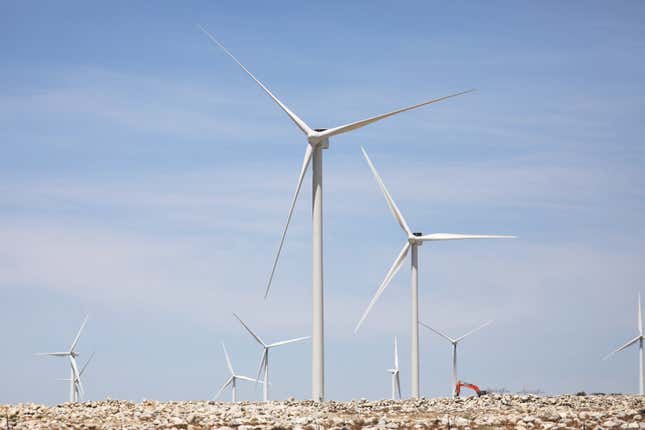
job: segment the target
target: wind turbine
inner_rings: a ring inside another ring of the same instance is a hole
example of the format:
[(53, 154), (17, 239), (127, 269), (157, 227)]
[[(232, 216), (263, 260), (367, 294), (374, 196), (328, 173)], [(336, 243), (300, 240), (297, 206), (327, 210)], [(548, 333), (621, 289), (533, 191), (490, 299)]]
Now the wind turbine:
[(453, 382), (451, 392), (452, 390), (452, 396), (456, 398), (456, 388), (458, 379), (457, 376), (457, 346), (460, 341), (484, 327), (493, 322), (488, 320), (487, 322), (472, 330), (462, 336), (458, 338), (452, 338), (422, 322), (420, 324), (437, 334), (451, 342), (452, 346), (452, 378)]
[(407, 236), (405, 244), (389, 270), (381, 284), (372, 298), (356, 326), (355, 333), (357, 332), (378, 299), (401, 267), (407, 254), (411, 250), (412, 297), (411, 328), (411, 384), (412, 398), (419, 398), (419, 335), (418, 328), (419, 320), (418, 297), (418, 249), (424, 242), (470, 239), (493, 239), (512, 238), (516, 236), (456, 234), (442, 233), (427, 234), (412, 232), (388, 191), (384, 183), (363, 147), (360, 148), (393, 215)]
[(396, 336), (394, 339), (394, 368), (386, 370), (391, 374), (392, 386), (392, 400), (396, 400), (398, 394), (398, 399), (401, 399), (400, 377), (400, 373), (398, 355), (398, 344)]
[(640, 293), (638, 293), (638, 325), (639, 335), (603, 358), (605, 360), (610, 357), (617, 352), (619, 352), (638, 342), (639, 344), (639, 394), (642, 395), (644, 394), (644, 364), (643, 341), (645, 337), (643, 334), (643, 324), (642, 319), (641, 300)]
[(309, 339), (311, 336), (300, 337), (293, 339), (276, 342), (269, 344), (264, 343), (259, 336), (252, 331), (241, 319), (237, 314), (233, 313), (233, 314), (254, 339), (263, 347), (263, 351), (258, 374), (258, 380), (264, 375), (263, 388), (263, 400), (268, 402), (269, 370), (268, 364), (269, 360), (269, 350), (272, 348)]
[(81, 369), (78, 375), (75, 376), (77, 377), (73, 379), (67, 378), (59, 380), (66, 381), (73, 381), (74, 387), (74, 402), (76, 402), (83, 399), (85, 395), (84, 389), (80, 378), (83, 374), (88, 365), (94, 356), (94, 352), (93, 352)]
[(217, 45), (241, 67), (247, 75), (257, 83), (261, 88), (287, 115), (296, 126), (306, 135), (307, 143), (301, 169), (282, 234), (265, 291), (265, 300), (268, 294), (288, 228), (308, 165), (312, 164), (312, 231), (313, 235), (312, 244), (312, 384), (312, 399), (318, 401), (324, 400), (324, 333), (323, 278), (323, 227), (322, 223), (323, 157), (323, 150), (329, 148), (329, 139), (334, 136), (352, 131), (395, 115), (467, 93), (474, 90), (465, 91), (438, 98), (358, 121), (327, 129), (323, 128), (313, 129), (293, 112), (283, 103), (261, 82), (227, 49), (207, 31), (203, 28), (199, 27), (213, 43)]
[(236, 374), (232, 366), (231, 361), (226, 348), (222, 342), (222, 345), (226, 361), (227, 366), (230, 373), (230, 377), (226, 381), (217, 393), (213, 399), (218, 399), (222, 392), (229, 386), (231, 386), (232, 402), (236, 402), (236, 396), (237, 380), (244, 380), (257, 383), (261, 381), (254, 379), (249, 377)]
[(64, 352), (41, 353), (37, 353), (36, 355), (43, 356), (64, 357), (68, 357), (71, 369), (70, 374), (70, 402), (75, 402), (77, 401), (75, 389), (75, 382), (77, 377), (80, 373), (75, 359), (79, 354), (75, 350), (80, 337), (82, 331), (87, 321), (88, 316), (86, 316), (77, 334), (68, 351)]

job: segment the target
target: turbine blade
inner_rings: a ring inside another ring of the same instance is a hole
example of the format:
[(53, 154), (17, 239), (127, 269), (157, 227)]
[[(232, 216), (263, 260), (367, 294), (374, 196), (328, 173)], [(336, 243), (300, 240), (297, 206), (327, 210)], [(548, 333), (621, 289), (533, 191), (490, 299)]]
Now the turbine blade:
[(430, 234), (419, 237), (422, 241), (450, 240), (477, 239), (513, 239), (517, 236), (501, 235), (483, 235), (461, 234), (439, 233)]
[(474, 89), (465, 91), (442, 97), (400, 109), (387, 113), (337, 127), (329, 129), (320, 134), (324, 137), (329, 137), (351, 131), (392, 116), (424, 106), (474, 91)]
[(234, 376), (230, 376), (217, 393), (214, 397), (215, 400), (218, 399), (222, 392), (230, 385), (233, 380)]
[(396, 336), (394, 339), (394, 354), (395, 370), (398, 370), (399, 368), (398, 348), (398, 343), (397, 338)]
[(400, 399), (402, 398), (401, 391), (400, 380), (400, 376), (398, 372), (397, 371), (396, 377), (395, 375), (397, 394), (398, 392), (398, 398)]
[(52, 352), (50, 353), (36, 353), (33, 355), (40, 356), (50, 356), (63, 357), (68, 356), (71, 354), (68, 352)]
[(82, 400), (83, 397), (84, 399), (85, 393), (84, 388), (81, 381), (80, 376), (76, 379), (77, 391), (78, 392)]
[(248, 377), (239, 375), (236, 375), (236, 378), (239, 379), (245, 380), (251, 382), (259, 383), (261, 384), (264, 382), (262, 381)]
[(70, 348), (70, 352), (74, 351), (75, 348), (78, 342), (82, 331), (88, 319), (88, 316), (86, 316), (74, 340)]
[(493, 322), (494, 321), (490, 320), (463, 335), (455, 340), (455, 342), (459, 342), (460, 341), (466, 337), (487, 326)]
[(74, 380), (78, 380), (79, 378), (80, 373), (78, 369), (76, 361), (74, 357), (70, 356), (69, 358), (74, 375)]
[(313, 149), (311, 145), (307, 144), (307, 146), (300, 173), (287, 218), (282, 234), (278, 249), (275, 257), (265, 292), (264, 298), (266, 299), (269, 293), (272, 281), (277, 265), (287, 232), (293, 213), (298, 196), (304, 179), (305, 174), (310, 163), (313, 153)]
[(402, 228), (408, 236), (413, 235), (403, 216), (392, 198), (379, 174), (374, 165), (371, 161), (365, 149), (361, 145), (361, 150), (370, 168), (381, 191), (384, 195), (387, 203), (393, 215)]
[(276, 342), (268, 345), (266, 346), (270, 348), (280, 346), (301, 341), (306, 340), (311, 338), (311, 336), (303, 336), (305, 337), (301, 337), (283, 341)]
[(640, 291), (638, 294), (638, 323), (639, 333), (642, 337), (643, 336), (643, 332), (642, 315), (641, 300)]
[(607, 359), (616, 353), (621, 351), (625, 349), (633, 344), (637, 342), (641, 339), (641, 336), (639, 335), (625, 344), (604, 357), (603, 360)]
[(79, 374), (79, 378), (82, 375), (92, 359), (95, 353), (96, 352), (92, 352), (92, 353), (81, 369)]
[(294, 113), (275, 96), (271, 92), (268, 88), (253, 75), (235, 56), (206, 30), (202, 26), (197, 27), (214, 43), (218, 46), (240, 66), (246, 73), (250, 77), (258, 84), (267, 95), (271, 97), (276, 104), (284, 111), (299, 129), (308, 136), (315, 132), (300, 118)]
[(231, 375), (235, 375), (235, 373), (231, 363), (231, 361), (224, 343), (222, 343), (222, 345), (224, 353), (227, 366), (231, 374)]
[(264, 342), (259, 338), (259, 336), (254, 333), (241, 319), (237, 314), (233, 313), (233, 314), (249, 333), (255, 338), (257, 342), (264, 346), (266, 346)]
[(419, 322), (422, 326), (432, 331), (437, 334), (446, 339), (450, 342), (452, 343), (456, 342), (456, 340), (445, 334), (422, 322)]
[(263, 351), (261, 360), (260, 365), (258, 371), (257, 379), (258, 381), (262, 379), (265, 369), (265, 364), (267, 359), (268, 349), (265, 347)]
[(374, 305), (385, 289), (389, 284), (400, 268), (408, 252), (410, 247), (410, 243), (406, 241), (404, 246), (392, 265), (381, 284), (372, 298), (362, 316), (356, 326), (354, 333), (356, 334), (362, 324), (366, 318), (368, 314)]

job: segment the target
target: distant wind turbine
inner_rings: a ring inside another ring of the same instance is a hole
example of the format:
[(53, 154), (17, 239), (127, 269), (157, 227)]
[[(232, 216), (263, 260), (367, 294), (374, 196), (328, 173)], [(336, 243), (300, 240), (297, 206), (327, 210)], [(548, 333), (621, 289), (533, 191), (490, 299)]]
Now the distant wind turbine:
[(265, 299), (268, 294), (295, 205), (309, 164), (313, 164), (312, 179), (312, 230), (313, 234), (312, 247), (313, 260), (312, 269), (312, 331), (313, 335), (312, 344), (312, 399), (318, 401), (324, 400), (324, 341), (323, 286), (323, 235), (322, 212), (323, 199), (322, 194), (323, 185), (322, 176), (322, 171), (323, 150), (329, 148), (329, 138), (346, 133), (395, 115), (464, 94), (474, 90), (469, 90), (434, 99), (362, 120), (331, 128), (312, 128), (300, 118), (283, 103), (260, 81), (229, 51), (204, 28), (198, 27), (213, 43), (218, 46), (242, 68), (245, 73), (259, 85), (261, 89), (265, 92), (306, 136), (307, 144), (298, 180), (268, 281), (265, 292)]
[(263, 347), (263, 351), (258, 374), (258, 379), (264, 376), (263, 387), (263, 400), (268, 402), (269, 391), (268, 393), (269, 379), (269, 350), (272, 348), (309, 339), (310, 336), (301, 337), (283, 341), (276, 342), (269, 344), (264, 343), (259, 336), (252, 331), (241, 319), (239, 316), (234, 313), (233, 314), (254, 339)]
[(515, 238), (515, 236), (458, 234), (438, 233), (423, 235), (423, 233), (412, 232), (387, 189), (384, 183), (364, 148), (360, 148), (393, 215), (407, 236), (405, 244), (386, 275), (384, 279), (372, 298), (356, 326), (355, 333), (357, 332), (378, 299), (400, 269), (411, 248), (412, 302), (411, 329), (411, 376), (412, 398), (418, 397), (420, 388), (419, 375), (419, 332), (418, 328), (419, 322), (418, 295), (418, 247), (425, 242), (470, 239), (502, 239)]
[(638, 342), (639, 344), (639, 394), (642, 395), (644, 394), (644, 362), (643, 341), (645, 337), (643, 334), (643, 324), (642, 320), (641, 299), (640, 293), (638, 293), (638, 327), (639, 335), (603, 358), (605, 360), (610, 357), (614, 354), (621, 351)]
[(394, 368), (387, 370), (391, 374), (392, 390), (392, 400), (401, 399), (400, 374), (398, 354), (398, 344), (396, 336), (394, 339)]
[(222, 392), (229, 386), (231, 387), (232, 403), (237, 401), (236, 397), (237, 380), (243, 380), (253, 382), (261, 382), (257, 380), (246, 376), (236, 374), (233, 367), (225, 345), (222, 342), (222, 345), (226, 361), (227, 367), (230, 373), (230, 377), (226, 381), (214, 397), (215, 400), (218, 399)]
[(75, 350), (79, 340), (82, 331), (87, 321), (88, 316), (86, 316), (77, 334), (68, 351), (64, 352), (38, 353), (35, 355), (41, 356), (68, 357), (71, 369), (70, 374), (70, 382), (69, 401), (74, 402), (78, 401), (75, 389), (75, 381), (80, 373), (75, 359), (79, 354)]
[[(81, 381), (81, 377), (92, 359), (95, 353), (93, 352), (88, 359), (81, 369), (79, 373), (73, 381), (74, 385), (75, 401), (82, 401), (85, 397), (85, 393), (83, 385)], [(64, 378), (59, 380), (68, 382), (72, 380), (68, 378)]]
[(458, 378), (457, 373), (457, 347), (458, 343), (468, 336), (474, 333), (484, 327), (492, 323), (492, 321), (487, 321), (487, 322), (472, 330), (468, 332), (462, 336), (458, 338), (452, 338), (445, 334), (437, 330), (422, 322), (420, 324), (449, 341), (452, 345), (452, 386), (451, 391), (453, 397), (456, 397), (456, 390)]

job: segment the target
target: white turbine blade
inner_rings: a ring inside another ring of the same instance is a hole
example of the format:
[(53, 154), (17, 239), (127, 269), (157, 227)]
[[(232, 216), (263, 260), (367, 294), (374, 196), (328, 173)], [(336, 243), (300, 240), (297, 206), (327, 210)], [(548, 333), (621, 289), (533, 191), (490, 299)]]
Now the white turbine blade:
[(394, 354), (395, 370), (397, 370), (398, 372), (399, 367), (398, 350), (398, 346), (397, 337), (395, 337), (394, 340)]
[(445, 334), (422, 322), (419, 322), (419, 324), (446, 339), (450, 342), (452, 343), (456, 342), (456, 340)]
[(231, 375), (235, 375), (235, 373), (231, 363), (231, 361), (224, 343), (222, 343), (222, 345), (226, 361), (227, 366), (231, 374)]
[(410, 247), (410, 243), (406, 241), (404, 246), (392, 265), (381, 284), (372, 298), (362, 316), (356, 326), (354, 333), (356, 334), (362, 324), (366, 318), (368, 314), (374, 305), (385, 289), (389, 284), (400, 268), (408, 252)]
[(260, 365), (258, 370), (257, 381), (261, 380), (264, 374), (265, 369), (265, 365), (267, 358), (268, 350), (265, 346), (265, 348), (263, 351), (261, 360)]
[(233, 314), (250, 334), (255, 338), (257, 342), (264, 346), (266, 346), (264, 342), (259, 338), (259, 336), (254, 333), (241, 319), (237, 314), (233, 313)]
[(399, 373), (397, 372), (395, 376), (396, 386), (399, 400), (400, 399), (402, 398), (401, 394), (400, 377)]
[(616, 353), (621, 351), (625, 349), (633, 344), (637, 342), (641, 339), (641, 336), (639, 335), (625, 344), (604, 357), (603, 360), (607, 359)]
[(643, 335), (643, 330), (642, 317), (641, 300), (640, 291), (638, 294), (638, 323), (639, 333), (642, 337)]
[(393, 215), (402, 228), (409, 237), (412, 233), (403, 216), (392, 198), (379, 174), (364, 148), (361, 145), (361, 151), (369, 166), (382, 193), (383, 193), (387, 203)]
[(73, 373), (73, 378), (75, 382), (80, 380), (80, 373), (78, 369), (76, 361), (74, 357), (70, 356), (69, 358)]
[(33, 355), (40, 356), (50, 356), (63, 357), (68, 356), (71, 354), (68, 352), (52, 352), (50, 353), (36, 353)]
[(234, 378), (234, 376), (230, 376), (217, 393), (214, 397), (214, 399), (218, 399), (222, 392), (230, 385)]
[(494, 321), (490, 320), (463, 335), (455, 340), (455, 342), (459, 342), (460, 341), (466, 337), (487, 326), (493, 322)]
[(276, 342), (268, 345), (266, 346), (270, 348), (280, 346), (301, 341), (306, 340), (311, 338), (311, 336), (303, 336), (305, 337), (301, 337), (283, 341)]
[(262, 384), (264, 382), (260, 380), (259, 380), (244, 376), (238, 375), (234, 376), (238, 379), (246, 380), (246, 381), (258, 383)]
[(425, 241), (448, 240), (480, 239), (513, 239), (517, 236), (501, 235), (483, 235), (461, 234), (439, 233), (431, 234), (418, 237), (420, 240)]
[(78, 342), (82, 331), (88, 319), (88, 316), (86, 316), (74, 340), (70, 348), (70, 352), (74, 351), (75, 348)]
[(96, 352), (92, 352), (92, 353), (81, 369), (79, 374), (79, 378), (82, 375), (92, 359), (95, 353)]
[(298, 196), (303, 182), (305, 174), (312, 158), (313, 150), (311, 145), (307, 144), (306, 150), (301, 169), (297, 184), (290, 207), (287, 219), (284, 227), (279, 245), (268, 281), (264, 297), (266, 299), (268, 295), (279, 258), (293, 213)]
[(208, 38), (218, 46), (240, 66), (262, 89), (266, 94), (270, 96), (273, 100), (290, 118), (300, 130), (308, 136), (315, 132), (301, 119), (286, 106), (275, 96), (271, 92), (268, 88), (253, 75), (232, 53), (217, 40), (206, 30), (202, 27), (198, 26), (201, 31), (205, 33)]
[(82, 398), (83, 396), (84, 398), (85, 394), (84, 388), (81, 381), (80, 376), (79, 376), (76, 381), (76, 384), (78, 388), (78, 392)]
[(359, 121), (333, 128), (326, 130), (320, 134), (324, 137), (329, 137), (351, 131), (392, 116), (424, 106), (474, 91), (473, 89), (453, 94), (435, 99), (407, 107)]

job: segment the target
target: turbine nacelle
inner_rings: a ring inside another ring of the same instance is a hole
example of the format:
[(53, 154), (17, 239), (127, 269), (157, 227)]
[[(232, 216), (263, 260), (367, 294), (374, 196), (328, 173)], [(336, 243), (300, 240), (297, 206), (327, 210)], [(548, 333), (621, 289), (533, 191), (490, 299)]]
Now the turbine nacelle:
[(419, 232), (414, 232), (408, 235), (408, 242), (412, 245), (421, 246), (423, 243), (423, 238), (422, 240), (423, 233)]
[(323, 133), (327, 129), (316, 129), (307, 135), (307, 142), (314, 147), (320, 146), (323, 149), (329, 149), (329, 141), (327, 137)]

